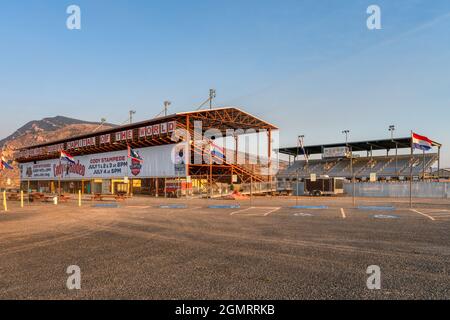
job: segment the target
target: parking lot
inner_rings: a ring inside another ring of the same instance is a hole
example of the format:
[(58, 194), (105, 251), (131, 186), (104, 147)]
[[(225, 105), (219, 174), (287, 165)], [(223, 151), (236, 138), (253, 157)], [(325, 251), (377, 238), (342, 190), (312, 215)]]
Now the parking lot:
[[(238, 201), (193, 199), (189, 200), (136, 197), (121, 203), (84, 202), (80, 209), (75, 201), (55, 206), (51, 204), (33, 204), (20, 208), (18, 202), (9, 202), (9, 212), (0, 212), (0, 298), (75, 299), (107, 298), (120, 299), (450, 299), (450, 201), (417, 200), (411, 210), (407, 200), (377, 199), (358, 199), (354, 207), (351, 198), (258, 197), (251, 200)], [(82, 290), (68, 290), (66, 268), (75, 264), (81, 268)], [(381, 290), (369, 290), (366, 285), (367, 267), (375, 264), (381, 268)]]

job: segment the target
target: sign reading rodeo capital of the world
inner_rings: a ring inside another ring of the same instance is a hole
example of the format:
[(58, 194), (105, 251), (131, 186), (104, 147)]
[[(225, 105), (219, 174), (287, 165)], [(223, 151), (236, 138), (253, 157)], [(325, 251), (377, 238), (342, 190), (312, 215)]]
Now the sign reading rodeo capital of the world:
[(55, 159), (24, 163), (20, 167), (22, 180), (52, 180), (57, 179), (68, 180), (91, 179), (123, 178), (124, 176), (144, 178), (159, 177), (182, 176), (186, 174), (185, 165), (186, 143), (149, 147), (136, 150), (143, 159), (142, 163), (136, 160), (129, 159), (127, 155), (127, 150), (74, 157), (75, 163), (71, 164)]

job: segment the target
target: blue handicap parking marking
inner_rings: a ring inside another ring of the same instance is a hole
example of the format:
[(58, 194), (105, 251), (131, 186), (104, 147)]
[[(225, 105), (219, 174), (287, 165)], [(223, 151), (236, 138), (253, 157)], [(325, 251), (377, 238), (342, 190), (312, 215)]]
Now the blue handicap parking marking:
[(234, 205), (212, 205), (208, 206), (208, 208), (213, 209), (236, 209), (240, 208), (240, 205), (238, 204)]
[(371, 216), (376, 219), (397, 219), (400, 217), (397, 215), (389, 215), (381, 214), (378, 214)]
[(183, 209), (188, 208), (188, 206), (184, 204), (169, 204), (165, 205), (160, 205), (159, 208), (166, 209)]
[(391, 206), (358, 206), (357, 209), (362, 210), (380, 211), (395, 211), (396, 209), (395, 207)]
[(322, 206), (307, 206), (301, 205), (299, 206), (292, 206), (289, 208), (294, 209), (328, 209), (328, 206), (320, 205)]
[(106, 203), (102, 204), (96, 204), (92, 205), (92, 207), (105, 208), (119, 208), (119, 205), (115, 203)]

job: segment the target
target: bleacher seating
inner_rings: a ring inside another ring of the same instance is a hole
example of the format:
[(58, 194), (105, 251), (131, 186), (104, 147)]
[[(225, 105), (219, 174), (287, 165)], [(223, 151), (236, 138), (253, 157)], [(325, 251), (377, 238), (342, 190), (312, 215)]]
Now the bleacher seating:
[[(353, 171), (356, 178), (368, 178), (371, 173), (376, 173), (378, 177), (389, 177), (393, 178), (403, 176), (409, 176), (411, 163), (413, 164), (413, 176), (421, 176), (423, 172), (425, 162), (425, 172), (430, 172), (431, 167), (434, 165), (438, 158), (438, 155), (434, 153), (424, 155), (415, 154), (412, 159), (410, 155), (389, 156), (363, 157), (354, 158), (353, 163)], [(294, 162), (284, 170), (280, 171), (278, 177), (288, 179), (297, 177), (302, 178), (308, 177), (312, 172), (318, 176), (325, 175), (332, 177), (338, 177), (351, 178), (350, 159), (327, 160), (317, 159), (311, 160), (307, 163), (303, 160)]]

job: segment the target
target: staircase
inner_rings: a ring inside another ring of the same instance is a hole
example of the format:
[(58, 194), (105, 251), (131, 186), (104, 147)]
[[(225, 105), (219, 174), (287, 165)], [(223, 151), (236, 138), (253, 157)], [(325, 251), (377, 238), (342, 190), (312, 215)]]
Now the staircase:
[[(243, 165), (231, 163), (228, 162), (224, 159), (212, 153), (211, 158), (212, 162), (223, 165), (229, 167), (232, 172), (240, 177), (242, 182), (251, 182), (249, 181), (258, 182), (263, 182), (267, 181), (267, 177), (258, 174), (248, 169)], [(203, 158), (204, 152), (204, 143), (203, 146), (196, 143), (192, 143), (190, 149), (196, 154)], [(182, 129), (187, 130), (186, 126), (182, 123), (178, 123), (178, 128)], [(192, 128), (189, 132), (191, 137), (194, 137), (194, 132)], [(207, 141), (204, 139), (203, 141), (208, 144), (212, 141)], [(191, 164), (191, 166), (195, 166), (197, 164)]]

